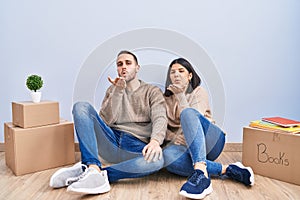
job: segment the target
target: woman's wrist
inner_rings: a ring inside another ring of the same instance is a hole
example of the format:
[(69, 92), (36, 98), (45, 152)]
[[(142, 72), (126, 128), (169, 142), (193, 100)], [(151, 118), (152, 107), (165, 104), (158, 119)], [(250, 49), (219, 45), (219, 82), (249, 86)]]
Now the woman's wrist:
[(181, 107), (185, 108), (189, 106), (188, 102), (184, 93), (179, 93), (175, 94), (175, 96), (178, 101), (178, 105)]

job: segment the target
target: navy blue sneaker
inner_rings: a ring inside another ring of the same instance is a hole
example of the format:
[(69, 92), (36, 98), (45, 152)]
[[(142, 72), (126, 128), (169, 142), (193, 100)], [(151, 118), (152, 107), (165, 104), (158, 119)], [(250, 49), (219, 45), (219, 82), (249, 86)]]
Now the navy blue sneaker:
[(247, 186), (251, 186), (254, 185), (254, 174), (252, 169), (250, 168), (252, 167), (245, 167), (242, 163), (238, 162), (231, 164), (227, 167), (225, 175), (226, 175), (231, 178), (242, 183)]
[(213, 191), (210, 178), (207, 178), (201, 170), (196, 169), (193, 172), (189, 177), (187, 182), (181, 187), (180, 192), (179, 194), (185, 197), (193, 199), (202, 199)]

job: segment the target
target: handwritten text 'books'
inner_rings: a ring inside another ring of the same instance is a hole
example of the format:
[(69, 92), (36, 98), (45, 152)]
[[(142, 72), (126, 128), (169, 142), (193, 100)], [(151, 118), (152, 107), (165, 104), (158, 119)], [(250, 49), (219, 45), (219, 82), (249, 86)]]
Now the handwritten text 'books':
[(286, 127), (280, 126), (275, 124), (260, 120), (254, 120), (256, 121), (251, 121), (249, 125), (251, 127), (263, 129), (273, 131), (285, 133), (300, 134), (300, 126)]

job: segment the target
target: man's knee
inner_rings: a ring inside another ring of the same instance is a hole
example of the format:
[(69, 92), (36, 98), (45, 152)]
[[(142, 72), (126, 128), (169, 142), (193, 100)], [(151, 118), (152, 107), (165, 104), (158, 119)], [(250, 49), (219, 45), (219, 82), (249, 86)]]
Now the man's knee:
[(91, 105), (87, 102), (76, 102), (73, 106), (73, 111), (72, 109), (73, 114), (76, 113), (87, 113), (87, 112), (89, 109)]
[(141, 169), (144, 172), (151, 172), (161, 170), (159, 169), (163, 168), (164, 163), (164, 159), (163, 158), (159, 160), (155, 161), (153, 161), (149, 162), (144, 159), (144, 157), (140, 157), (142, 158), (137, 160), (136, 164), (140, 170)]

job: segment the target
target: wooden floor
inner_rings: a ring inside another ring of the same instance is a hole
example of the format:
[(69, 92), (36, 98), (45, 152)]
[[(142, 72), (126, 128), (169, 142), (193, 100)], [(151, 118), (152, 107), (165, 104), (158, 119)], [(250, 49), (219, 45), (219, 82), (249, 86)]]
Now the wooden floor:
[[(53, 189), (48, 186), (50, 177), (58, 168), (21, 176), (14, 176), (5, 163), (5, 153), (0, 151), (0, 200), (38, 199), (40, 200), (45, 199), (49, 200), (58, 199), (87, 199), (91, 200), (102, 199), (111, 199), (115, 200), (122, 199), (138, 200), (157, 199), (168, 199), (172, 200), (181, 199), (185, 199), (178, 194), (181, 185), (185, 182), (186, 178), (173, 175), (164, 170), (144, 178), (120, 181), (111, 185), (111, 192), (100, 195), (85, 195), (71, 194), (66, 192), (66, 188), (58, 189)], [(204, 199), (208, 200), (217, 199), (223, 200), (230, 199), (266, 199), (273, 200), (278, 199), (282, 200), (289, 199), (300, 199), (300, 186), (295, 185), (283, 182), (257, 175), (255, 175), (255, 186), (248, 188), (241, 184), (228, 179), (213, 178), (212, 181), (214, 191)], [(223, 152), (218, 161), (227, 164), (232, 162), (241, 161), (241, 152)], [(76, 153), (76, 160), (79, 160), (80, 153)]]

